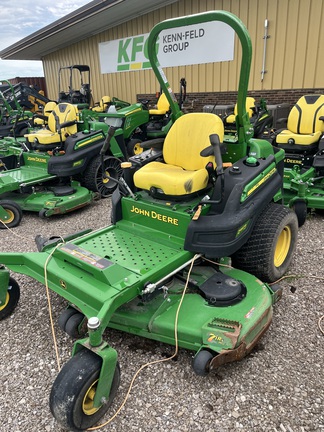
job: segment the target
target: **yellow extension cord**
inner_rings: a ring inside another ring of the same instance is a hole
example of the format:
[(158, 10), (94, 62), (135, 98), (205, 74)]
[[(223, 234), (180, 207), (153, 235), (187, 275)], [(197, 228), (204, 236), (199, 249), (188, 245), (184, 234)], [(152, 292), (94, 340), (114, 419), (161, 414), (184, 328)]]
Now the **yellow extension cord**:
[[(149, 362), (143, 365), (137, 370), (132, 379), (125, 397), (121, 404), (114, 414), (105, 422), (99, 425), (86, 429), (90, 431), (98, 430), (106, 426), (114, 420), (125, 405), (128, 399), (136, 379), (142, 370), (149, 366), (171, 360), (177, 356), (178, 352), (178, 335), (177, 331), (179, 314), (185, 294), (187, 289), (190, 276), (194, 262), (199, 255), (195, 255), (192, 260), (183, 292), (176, 312), (175, 323), (175, 352), (170, 357)], [(44, 278), (48, 305), (49, 315), (54, 347), (57, 361), (58, 371), (61, 370), (60, 360), (54, 326), (48, 281), (47, 274), (47, 266), (53, 254), (58, 247), (64, 243), (64, 239), (62, 238), (62, 242), (58, 243), (48, 256), (44, 265)], [(284, 276), (274, 283), (277, 283), (288, 278), (304, 278), (304, 277), (324, 280), (324, 277), (297, 275), (288, 275)], [(324, 330), (322, 326), (322, 322), (324, 319), (324, 314), (318, 319), (318, 326), (320, 331), (324, 336)], [(18, 237), (23, 238), (25, 237), (18, 235), (0, 220), (0, 221), (10, 232)], [(214, 263), (227, 267), (232, 267), (218, 263)], [(207, 261), (213, 262), (211, 261), (207, 259)]]

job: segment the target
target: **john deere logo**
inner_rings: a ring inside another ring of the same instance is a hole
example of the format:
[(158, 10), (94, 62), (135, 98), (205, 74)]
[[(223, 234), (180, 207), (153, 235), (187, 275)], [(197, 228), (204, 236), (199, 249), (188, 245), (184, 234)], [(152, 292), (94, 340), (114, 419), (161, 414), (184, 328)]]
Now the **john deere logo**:
[(59, 281), (61, 287), (64, 289), (66, 289), (66, 282), (62, 280)]

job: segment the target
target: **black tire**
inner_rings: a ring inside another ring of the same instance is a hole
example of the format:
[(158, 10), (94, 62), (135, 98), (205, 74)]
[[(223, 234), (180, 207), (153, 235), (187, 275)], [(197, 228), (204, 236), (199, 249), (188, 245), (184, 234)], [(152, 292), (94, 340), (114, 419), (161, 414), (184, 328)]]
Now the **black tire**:
[(40, 210), (38, 214), (41, 219), (45, 219), (47, 218), (46, 213), (47, 213), (47, 209), (44, 209), (44, 208)]
[(139, 145), (143, 142), (139, 139), (132, 138), (127, 144), (127, 151), (129, 156), (132, 156), (137, 155), (142, 153), (144, 149)]
[(293, 203), (292, 208), (296, 214), (298, 222), (298, 226), (300, 227), (303, 226), (306, 220), (307, 216), (307, 205), (305, 201), (303, 200), (297, 200)]
[(120, 380), (120, 371), (118, 363), (116, 368), (109, 397), (106, 403), (96, 410), (90, 405), (94, 395), (91, 389), (95, 391), (95, 386), (100, 374), (102, 359), (97, 355), (87, 349), (83, 349), (70, 359), (61, 370), (56, 379), (51, 390), (49, 403), (52, 414), (61, 426), (71, 431), (82, 431), (96, 424), (99, 420), (108, 410), (116, 394)]
[(65, 330), (66, 324), (70, 317), (73, 315), (78, 313), (78, 311), (72, 307), (68, 307), (67, 309), (63, 310), (58, 319), (58, 325), (61, 330), (65, 332)]
[(81, 324), (82, 324), (85, 318), (85, 317), (82, 313), (78, 312), (77, 313), (72, 315), (67, 321), (65, 327), (65, 331), (71, 338), (76, 339), (80, 338), (85, 336), (86, 332), (81, 328)]
[[(117, 186), (117, 182), (108, 179), (104, 180), (102, 177), (102, 170), (101, 159), (99, 155), (91, 160), (88, 165), (84, 173), (82, 183), (86, 188), (90, 190), (95, 192), (99, 192), (102, 198), (109, 197), (116, 188)], [(108, 176), (114, 178), (112, 179), (118, 180), (122, 176), (123, 172), (121, 166), (120, 167), (121, 162), (119, 159), (110, 156), (106, 156), (104, 161), (105, 165), (105, 169)]]
[(1, 200), (0, 204), (8, 214), (9, 218), (5, 221), (0, 219), (0, 229), (5, 229), (6, 227), (11, 228), (18, 226), (20, 224), (22, 217), (22, 211), (19, 205), (17, 204), (13, 201), (5, 200)]
[(195, 373), (200, 376), (204, 376), (208, 375), (209, 371), (209, 366), (210, 362), (214, 356), (210, 351), (203, 349), (197, 353), (193, 359), (192, 366), (192, 367)]
[(232, 256), (232, 265), (237, 268), (249, 272), (265, 282), (274, 282), (282, 277), (286, 272), (291, 262), (296, 245), (298, 232), (298, 223), (296, 214), (291, 209), (275, 203), (270, 203), (264, 210), (259, 217), (254, 227), (250, 237), (243, 247)]
[(11, 277), (10, 276), (6, 299), (4, 305), (0, 305), (0, 320), (2, 320), (10, 316), (16, 307), (18, 303), (20, 296), (20, 289), (18, 283)]

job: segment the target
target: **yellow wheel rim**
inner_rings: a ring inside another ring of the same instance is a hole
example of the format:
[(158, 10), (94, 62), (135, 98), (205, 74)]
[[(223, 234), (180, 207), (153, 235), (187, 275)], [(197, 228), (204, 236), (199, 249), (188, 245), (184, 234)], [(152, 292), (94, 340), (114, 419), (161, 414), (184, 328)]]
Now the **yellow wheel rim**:
[(8, 219), (4, 220), (1, 219), (1, 220), (4, 224), (8, 224), (14, 221), (15, 216), (13, 212), (14, 211), (8, 210), (10, 209), (5, 209), (5, 210), (7, 213), (9, 217)]
[(134, 145), (133, 151), (134, 155), (137, 155), (142, 153), (143, 152), (143, 148), (140, 145), (140, 143), (138, 143)]
[(105, 174), (107, 177), (103, 179), (103, 183), (106, 184), (110, 181), (109, 180), (110, 175), (108, 171), (105, 171)]
[(0, 306), (0, 311), (4, 309), (5, 309), (9, 302), (9, 297), (10, 299), (9, 293), (7, 292), (5, 301), (4, 305)]
[(82, 407), (84, 414), (89, 416), (94, 414), (101, 408), (99, 407), (97, 408), (93, 406), (96, 389), (98, 380), (96, 380), (89, 388), (85, 395), (83, 399), (82, 406)]
[(288, 254), (290, 248), (291, 242), (291, 231), (290, 227), (286, 226), (282, 231), (279, 236), (274, 255), (274, 264), (276, 267), (280, 267), (284, 262)]

